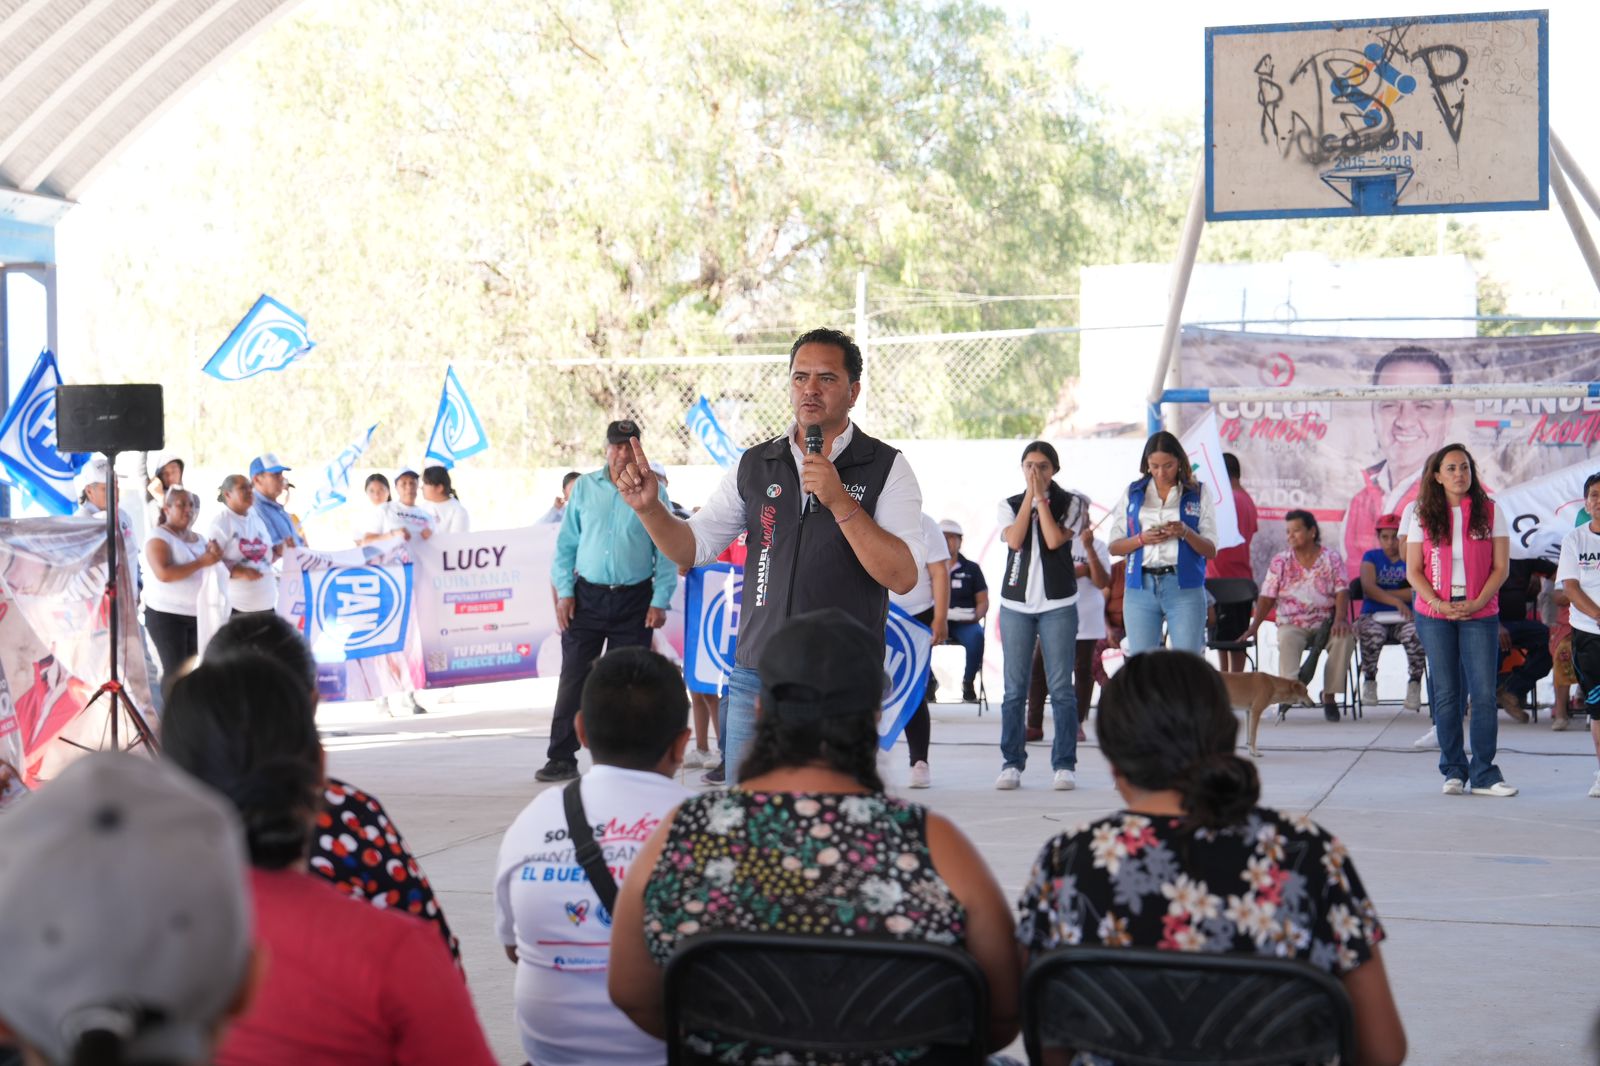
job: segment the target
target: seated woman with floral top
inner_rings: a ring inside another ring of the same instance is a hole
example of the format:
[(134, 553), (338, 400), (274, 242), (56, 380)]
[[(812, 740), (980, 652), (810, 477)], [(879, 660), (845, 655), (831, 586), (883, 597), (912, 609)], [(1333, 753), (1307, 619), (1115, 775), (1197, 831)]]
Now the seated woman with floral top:
[(1302, 959), (1340, 978), (1353, 1004), (1358, 1058), (1361, 1065), (1401, 1063), (1406, 1055), (1405, 1037), (1378, 949), (1386, 934), (1342, 843), (1306, 817), (1290, 817), (1257, 805), (1260, 787), (1254, 765), (1235, 754), (1238, 726), (1221, 676), (1202, 658), (1186, 652), (1154, 651), (1129, 658), (1104, 691), (1095, 728), (1125, 810), (1051, 839), (1040, 853), (1019, 905), (1018, 939), (1032, 955), (1077, 944), (1250, 954)]
[(1349, 593), (1344, 563), (1338, 551), (1321, 545), (1319, 522), (1308, 510), (1290, 510), (1285, 517), (1287, 548), (1272, 559), (1250, 624), (1241, 640), (1252, 642), (1269, 612), (1276, 608), (1280, 676), (1292, 679), (1300, 673), (1302, 655), (1324, 625), (1331, 625), (1327, 642), (1322, 701), (1326, 721), (1339, 722), (1338, 695), (1345, 688), (1355, 638), (1349, 616)]
[[(741, 767), (738, 789), (692, 798), (666, 817), (631, 865), (616, 902), (608, 985), (613, 1002), (646, 1031), (665, 1038), (662, 968), (683, 940), (701, 933), (722, 930), (922, 941), (963, 949), (973, 956), (990, 985), (990, 1045), (1000, 1049), (1016, 1036), (1019, 963), (1005, 896), (971, 842), (945, 818), (886, 794), (877, 769), (878, 721), (884, 687), (881, 642), (842, 611), (832, 609), (796, 616), (769, 644), (758, 667), (762, 685), (756, 738)], [(716, 1062), (816, 1062), (802, 1050), (728, 1044), (715, 1047)]]

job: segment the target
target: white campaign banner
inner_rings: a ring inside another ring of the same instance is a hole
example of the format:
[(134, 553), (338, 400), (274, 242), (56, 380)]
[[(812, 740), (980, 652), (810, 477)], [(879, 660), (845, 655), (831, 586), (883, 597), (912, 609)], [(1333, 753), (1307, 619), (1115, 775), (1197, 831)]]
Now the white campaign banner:
[(1208, 411), (1206, 415), (1183, 433), (1180, 440), (1195, 472), (1213, 502), (1217, 531), (1216, 547), (1221, 550), (1241, 544), (1245, 541), (1239, 532), (1233, 494), (1223, 459), (1223, 451), (1215, 411)]
[(1512, 558), (1537, 558), (1558, 559), (1562, 542), (1584, 513), (1583, 481), (1600, 470), (1594, 462), (1587, 461), (1570, 465), (1547, 475), (1505, 489), (1492, 494), (1497, 506), (1503, 508), (1511, 534), (1510, 546)]
[(53, 742), (63, 737), (93, 748), (103, 742), (109, 699), (98, 700), (93, 714), (83, 714), (97, 685), (108, 678), (110, 609), (119, 608), (120, 678), (135, 707), (144, 712), (150, 708), (150, 684), (138, 620), (132, 566), (119, 566), (116, 599), (106, 596), (107, 561), (105, 523), (90, 518), (41, 518), (0, 522), (0, 687), (7, 695), (0, 707), (0, 757), (22, 760), (17, 766), (30, 786), (52, 776), (82, 750)]

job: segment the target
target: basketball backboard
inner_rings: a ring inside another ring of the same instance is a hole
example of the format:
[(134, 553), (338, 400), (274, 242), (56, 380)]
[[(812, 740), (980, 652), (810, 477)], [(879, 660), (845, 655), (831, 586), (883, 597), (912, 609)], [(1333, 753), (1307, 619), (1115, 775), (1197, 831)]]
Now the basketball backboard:
[(1538, 209), (1548, 207), (1548, 15), (1544, 10), (1434, 17), (1207, 28), (1206, 33), (1206, 218), (1212, 220)]

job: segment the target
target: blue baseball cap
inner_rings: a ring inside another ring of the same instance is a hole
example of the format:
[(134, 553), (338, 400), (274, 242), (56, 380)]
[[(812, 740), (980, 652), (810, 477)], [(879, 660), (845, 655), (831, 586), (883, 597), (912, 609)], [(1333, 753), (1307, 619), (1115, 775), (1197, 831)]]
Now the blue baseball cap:
[(285, 472), (291, 469), (282, 463), (274, 453), (266, 453), (252, 460), (249, 467), (249, 475), (252, 479), (257, 476), (264, 473)]

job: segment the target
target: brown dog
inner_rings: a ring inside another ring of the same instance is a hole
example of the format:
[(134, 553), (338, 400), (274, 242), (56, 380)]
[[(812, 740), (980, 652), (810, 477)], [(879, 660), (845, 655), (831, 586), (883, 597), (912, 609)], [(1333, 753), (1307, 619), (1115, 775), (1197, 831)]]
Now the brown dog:
[(1273, 704), (1318, 706), (1309, 693), (1305, 684), (1297, 679), (1280, 677), (1267, 673), (1254, 672), (1250, 673), (1222, 673), (1229, 694), (1231, 707), (1248, 712), (1247, 736), (1249, 753), (1254, 757), (1260, 757), (1257, 741), (1260, 720), (1265, 710)]

